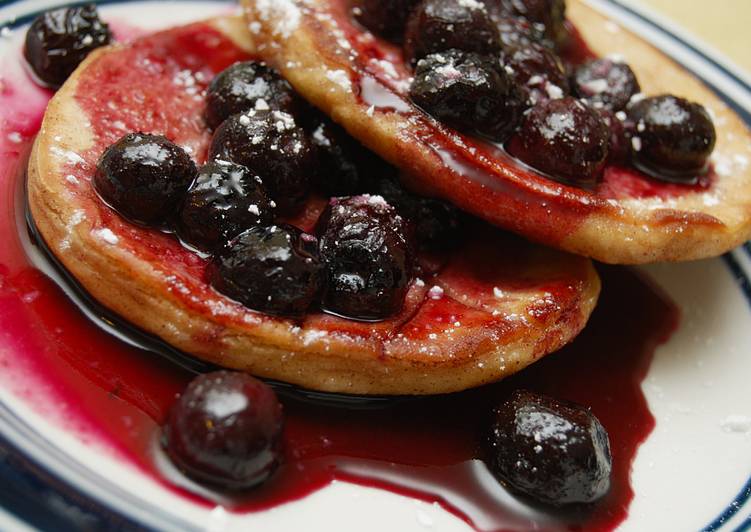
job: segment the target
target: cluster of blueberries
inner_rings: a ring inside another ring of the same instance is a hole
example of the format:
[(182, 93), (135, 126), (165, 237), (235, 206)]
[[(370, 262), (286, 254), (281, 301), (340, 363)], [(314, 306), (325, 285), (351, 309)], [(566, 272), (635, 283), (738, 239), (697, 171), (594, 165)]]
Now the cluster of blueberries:
[[(187, 152), (162, 136), (131, 132), (106, 149), (99, 161), (93, 184), (103, 200), (130, 220), (149, 226), (172, 227), (185, 244), (213, 256), (207, 274), (215, 289), (253, 309), (281, 316), (299, 316), (316, 307), (352, 319), (381, 320), (400, 312), (415, 269), (415, 254), (419, 248), (441, 249), (456, 240), (459, 218), (456, 211), (442, 202), (411, 195), (400, 187), (393, 170), (319, 113), (303, 104), (286, 81), (275, 71), (261, 63), (250, 61), (232, 65), (213, 80), (207, 92), (206, 124), (215, 129), (206, 164), (197, 169)], [(314, 188), (331, 197), (311, 235), (281, 220), (299, 212)]]
[(716, 135), (712, 121), (703, 106), (669, 94), (642, 98), (638, 81), (628, 65), (619, 60), (602, 58), (571, 66), (563, 62), (568, 48), (575, 46), (565, 22), (565, 0), (354, 0), (354, 16), (362, 25), (388, 39), (403, 43), (405, 60), (416, 68), (410, 94), (413, 101), (434, 118), (460, 131), (501, 143), (517, 159), (551, 178), (578, 186), (593, 187), (602, 179), (606, 164), (630, 164), (654, 178), (690, 184), (707, 171), (707, 161), (714, 147)]

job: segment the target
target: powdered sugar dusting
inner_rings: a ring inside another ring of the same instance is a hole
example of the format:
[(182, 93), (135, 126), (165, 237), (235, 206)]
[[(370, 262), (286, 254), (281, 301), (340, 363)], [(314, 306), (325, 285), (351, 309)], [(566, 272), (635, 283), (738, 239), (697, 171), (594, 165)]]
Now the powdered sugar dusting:
[(256, 0), (255, 5), (260, 21), (272, 23), (271, 34), (284, 38), (289, 38), (294, 31), (299, 27), (301, 16), (300, 10), (294, 0)]
[(111, 245), (117, 245), (119, 241), (118, 237), (108, 228), (98, 229), (93, 231), (93, 234), (98, 238)]

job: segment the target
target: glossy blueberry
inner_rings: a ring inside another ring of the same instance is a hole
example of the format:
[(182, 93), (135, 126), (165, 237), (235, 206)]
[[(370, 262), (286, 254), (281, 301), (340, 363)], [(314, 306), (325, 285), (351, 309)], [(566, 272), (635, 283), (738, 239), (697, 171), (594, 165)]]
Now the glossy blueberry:
[(357, 21), (373, 33), (393, 42), (401, 42), (404, 34), (407, 19), (411, 11), (420, 0), (350, 0), (352, 14)]
[(363, 195), (346, 198), (333, 198), (319, 220), (318, 229), (321, 257), (325, 264), (328, 278), (324, 302), (325, 309), (336, 314), (354, 319), (371, 320), (385, 319), (396, 314), (401, 310), (408, 287), (412, 278), (413, 256), (412, 238), (405, 220), (380, 196)]
[(517, 17), (522, 17), (534, 24), (539, 25), (544, 31), (546, 37), (559, 47), (565, 44), (568, 38), (568, 33), (565, 23), (565, 0), (482, 0), (490, 5), (490, 9), (504, 16)]
[(509, 399), (494, 409), (485, 442), (486, 463), (493, 474), (508, 487), (547, 504), (558, 505), (595, 502), (609, 491), (612, 462), (607, 432), (590, 410), (578, 405), (528, 391), (515, 391)]
[(208, 272), (210, 283), (218, 291), (252, 309), (281, 316), (300, 316), (317, 303), (323, 280), (323, 269), (317, 253), (316, 238), (292, 226), (280, 224), (268, 227), (256, 226), (240, 234), (215, 256)]
[(484, 4), (473, 0), (464, 1), (450, 0), (423, 0), (413, 11), (408, 21), (405, 37), (405, 58), (412, 64), (432, 53), (453, 49), (486, 54), (498, 53), (501, 47), (499, 33)]
[(502, 63), (512, 79), (526, 96), (528, 103), (532, 105), (547, 100), (560, 98), (569, 94), (569, 84), (565, 69), (560, 59), (551, 50), (537, 43), (532, 43), (519, 47), (508, 47), (502, 55)]
[(633, 96), (641, 90), (635, 75), (629, 66), (624, 63), (605, 58), (601, 58), (587, 63), (577, 68), (572, 78), (572, 90), (575, 95), (586, 100), (593, 106), (597, 108), (604, 108), (615, 113), (625, 108)]
[(98, 162), (93, 181), (94, 187), (104, 201), (124, 216), (134, 221), (151, 225), (165, 224), (176, 211), (197, 172), (195, 164), (184, 150), (162, 136), (139, 133), (129, 133), (105, 150)]
[(85, 6), (67, 7), (47, 11), (37, 17), (32, 23), (26, 35), (24, 54), (29, 65), (37, 77), (43, 82), (53, 88), (59, 88), (84, 59), (95, 49), (108, 44), (112, 41), (112, 35), (107, 24), (101, 21), (95, 5), (91, 4)]
[(212, 252), (245, 230), (257, 225), (268, 225), (274, 220), (274, 211), (262, 181), (245, 167), (233, 163), (215, 161), (208, 163), (199, 169), (197, 178), (188, 191), (177, 218), (178, 233), (185, 242), (203, 251)]
[(247, 374), (227, 371), (219, 371), (195, 377), (171, 409), (163, 433), (162, 446), (176, 467), (194, 480), (224, 490), (240, 490), (254, 487), (268, 479), (280, 463), (283, 425), (283, 410), (273, 390), (267, 385)]
[(456, 50), (448, 50), (444, 52), (429, 55), (418, 63), (410, 92), (411, 99), (420, 107), (438, 120), (462, 132), (481, 135), (496, 141), (504, 141), (517, 125), (525, 106), (522, 96), (497, 58)]
[(507, 16), (493, 17), (500, 35), (502, 45), (506, 48), (524, 47), (533, 43), (541, 45), (552, 50), (555, 46), (550, 40), (545, 37), (544, 29), (538, 24), (533, 23), (521, 17)]
[(297, 209), (308, 195), (312, 177), (316, 170), (316, 160), (313, 147), (306, 133), (287, 112), (268, 110), (254, 110), (234, 115), (225, 121), (216, 131), (212, 140), (209, 154), (211, 159), (229, 161), (245, 166), (261, 177), (272, 199), (276, 204), (279, 212), (283, 214), (292, 212)]
[(518, 133), (514, 135), (508, 144), (508, 150), (513, 155), (535, 169), (549, 176), (579, 186), (592, 186), (600, 180), (607, 160), (611, 132), (598, 112), (572, 97), (568, 97), (538, 104), (527, 114)]
[(671, 181), (692, 182), (700, 175), (706, 172), (708, 161), (716, 141), (716, 132), (711, 118), (703, 106), (671, 95), (662, 95), (641, 100), (632, 105), (628, 111), (628, 117), (635, 127), (632, 140), (632, 156), (634, 163), (638, 168), (655, 177)]
[(275, 70), (262, 63), (254, 61), (247, 61), (234, 64), (223, 71), (212, 80), (207, 92), (206, 120), (210, 128), (214, 129), (232, 115), (254, 109), (283, 111), (293, 115), (298, 111), (300, 106), (298, 98), (289, 83)]

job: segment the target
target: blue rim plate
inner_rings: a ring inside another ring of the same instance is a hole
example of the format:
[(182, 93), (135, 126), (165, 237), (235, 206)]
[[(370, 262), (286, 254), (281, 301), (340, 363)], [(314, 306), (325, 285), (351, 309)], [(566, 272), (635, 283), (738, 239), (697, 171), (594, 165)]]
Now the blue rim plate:
[[(736, 415), (751, 415), (749, 391), (734, 380), (738, 374), (751, 374), (751, 363), (731, 354), (750, 351), (751, 336), (744, 334), (751, 320), (751, 245), (746, 245), (717, 259), (682, 265), (658, 265), (644, 268), (681, 305), (685, 315), (683, 329), (658, 354), (643, 387), (658, 426), (638, 454), (633, 473), (636, 496), (624, 529), (685, 529), (751, 531), (751, 459), (748, 452), (751, 433), (729, 429), (724, 420)], [(42, 433), (19, 402), (0, 396), (0, 529), (17, 529), (26, 526), (47, 530), (151, 529), (168, 530), (194, 530), (232, 526), (222, 514), (195, 521), (121, 485), (88, 464), (48, 433)], [(591, 5), (659, 47), (702, 79), (751, 127), (751, 83), (745, 75), (670, 24), (618, 0), (588, 0)], [(154, 14), (150, 21), (166, 19), (155, 15), (170, 10), (170, 24), (207, 16), (229, 5), (205, 0), (185, 0), (177, 2), (139, 2), (141, 15)], [(68, 2), (9, 0), (0, 1), (0, 27), (20, 32), (43, 9)], [(692, 316), (701, 317), (707, 293), (721, 301), (718, 320), (703, 319), (691, 335)], [(313, 520), (298, 521), (312, 526), (316, 512), (325, 512), (325, 502), (316, 501), (320, 506), (291, 507), (288, 512), (313, 512)], [(102, 0), (103, 12), (123, 13), (128, 0)], [(740, 368), (707, 356), (707, 351), (727, 351), (734, 364), (741, 359)], [(414, 521), (417, 531), (445, 511), (421, 508), (434, 513)], [(692, 490), (681, 481), (682, 466), (694, 459), (687, 477), (696, 485)], [(258, 529), (285, 530), (266, 519)], [(717, 456), (690, 456), (708, 449), (717, 449)], [(692, 388), (695, 379), (706, 379), (698, 388)], [(443, 529), (440, 518), (433, 523), (435, 529)], [(174, 17), (175, 5), (181, 5), (180, 16)], [(692, 368), (681, 373), (674, 364)], [(344, 495), (333, 493), (332, 500), (343, 500)], [(687, 445), (685, 434), (696, 434)]]

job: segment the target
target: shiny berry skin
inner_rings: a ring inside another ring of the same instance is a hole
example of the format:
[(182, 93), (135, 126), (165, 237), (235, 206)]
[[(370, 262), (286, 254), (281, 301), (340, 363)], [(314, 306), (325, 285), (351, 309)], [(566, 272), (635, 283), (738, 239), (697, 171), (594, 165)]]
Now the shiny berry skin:
[(610, 140), (610, 130), (598, 112), (572, 97), (539, 103), (527, 114), (520, 129), (509, 142), (507, 148), (510, 153), (533, 168), (551, 177), (579, 186), (593, 186), (601, 179), (607, 159)]
[(408, 16), (413, 8), (421, 0), (350, 0), (351, 11), (355, 19), (366, 28), (375, 34), (393, 42), (402, 42)]
[(498, 30), (484, 5), (474, 0), (460, 2), (456, 0), (423, 0), (414, 10), (408, 20), (404, 44), (405, 58), (412, 64), (432, 53), (453, 49), (486, 54), (499, 53), (501, 45)]
[(610, 137), (608, 151), (608, 164), (623, 164), (627, 163), (630, 156), (631, 144), (632, 126), (623, 112), (614, 113), (606, 109), (602, 108), (597, 110), (608, 128), (610, 132)]
[(530, 105), (552, 99), (560, 98), (569, 94), (569, 82), (563, 65), (558, 56), (542, 45), (536, 43), (532, 43), (521, 47), (508, 47), (502, 55), (502, 63), (512, 79), (526, 96)]
[(27, 61), (36, 76), (43, 82), (53, 88), (59, 88), (84, 59), (95, 49), (110, 44), (112, 35), (107, 24), (101, 21), (95, 5), (91, 4), (85, 6), (61, 8), (45, 12), (37, 17), (32, 23), (26, 35), (24, 54)]
[(504, 141), (518, 124), (525, 106), (522, 96), (498, 60), (492, 57), (456, 50), (447, 51), (430, 55), (418, 63), (410, 92), (413, 102), (438, 120), (464, 133), (481, 135), (495, 141)]
[(565, 25), (565, 0), (483, 0), (488, 4), (495, 4), (490, 8), (503, 15), (525, 18), (532, 23), (541, 25), (544, 29), (545, 36), (553, 42), (557, 48), (561, 46), (568, 40), (568, 32)]
[(486, 464), (496, 478), (514, 491), (520, 492), (546, 504), (559, 505), (594, 502), (609, 491), (612, 460), (607, 432), (590, 410), (575, 404), (532, 392), (516, 390), (510, 398), (493, 410), (489, 429), (486, 435), (485, 448)]
[(597, 108), (604, 108), (613, 112), (625, 109), (632, 96), (641, 90), (636, 76), (627, 64), (605, 58), (601, 58), (587, 63), (577, 68), (572, 78), (572, 90), (575, 95), (586, 100), (591, 105)]
[(206, 99), (206, 118), (209, 128), (214, 129), (232, 115), (254, 109), (265, 110), (269, 109), (286, 112), (293, 115), (298, 111), (300, 104), (294, 91), (288, 82), (275, 70), (263, 63), (252, 61), (247, 61), (234, 64), (223, 71), (214, 78), (208, 88)]
[(364, 320), (380, 320), (398, 314), (402, 308), (407, 289), (412, 278), (413, 256), (411, 237), (407, 223), (382, 197), (365, 195), (346, 198), (333, 198), (320, 218), (317, 229), (319, 236), (321, 258), (325, 263), (327, 274), (327, 287), (324, 299), (324, 309), (341, 316)]
[(292, 226), (280, 224), (268, 227), (256, 226), (240, 234), (215, 256), (208, 270), (209, 281), (216, 290), (252, 309), (271, 314), (283, 316), (300, 316), (317, 303), (323, 280), (323, 268), (317, 254), (317, 242), (314, 236), (306, 234)]
[(149, 225), (158, 225), (166, 223), (176, 211), (189, 187), (195, 178), (197, 170), (193, 161), (183, 149), (162, 136), (139, 133), (129, 133), (105, 150), (98, 162), (93, 181), (94, 187), (104, 201), (124, 216), (134, 221)]
[(305, 131), (298, 126), (294, 118), (287, 113), (279, 111), (264, 111), (255, 109), (244, 113), (236, 114), (227, 119), (215, 132), (209, 151), (210, 159), (229, 161), (245, 166), (261, 177), (272, 199), (276, 204), (278, 212), (284, 214), (295, 211), (308, 195), (310, 188), (310, 181), (316, 170), (316, 161), (313, 148)]
[(175, 466), (196, 481), (224, 490), (244, 490), (259, 485), (273, 474), (281, 460), (283, 409), (274, 392), (269, 386), (247, 374), (227, 371), (218, 371), (195, 377), (171, 409), (162, 436), (162, 446)]
[(391, 175), (395, 173), (395, 169), (361, 144), (347, 133), (343, 128), (324, 117), (317, 117), (316, 123), (313, 127), (310, 138), (315, 147), (319, 163), (316, 182), (319, 188), (329, 196), (347, 196), (361, 194), (371, 190), (375, 182), (383, 175)]
[(259, 225), (269, 225), (274, 220), (274, 211), (262, 181), (245, 167), (233, 163), (216, 161), (208, 163), (199, 169), (197, 178), (188, 191), (177, 217), (177, 231), (182, 240), (194, 247), (205, 252), (212, 252), (224, 245), (231, 239), (251, 227)]
[(545, 35), (539, 24), (532, 23), (525, 19), (520, 17), (505, 16), (493, 17), (497, 27), (501, 38), (501, 42), (504, 47), (523, 47), (535, 43), (550, 49), (554, 48), (553, 43), (545, 37)]
[(628, 110), (629, 119), (634, 125), (632, 144), (632, 158), (637, 167), (652, 176), (670, 181), (693, 183), (697, 177), (706, 172), (708, 161), (716, 141), (716, 132), (711, 118), (703, 106), (671, 95), (662, 95), (641, 100), (631, 106)]

